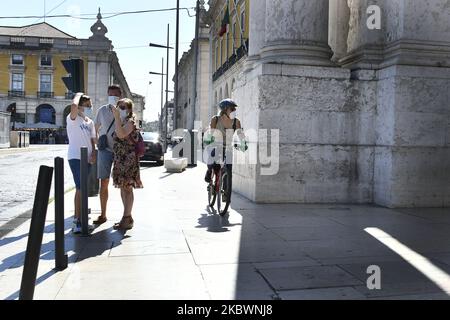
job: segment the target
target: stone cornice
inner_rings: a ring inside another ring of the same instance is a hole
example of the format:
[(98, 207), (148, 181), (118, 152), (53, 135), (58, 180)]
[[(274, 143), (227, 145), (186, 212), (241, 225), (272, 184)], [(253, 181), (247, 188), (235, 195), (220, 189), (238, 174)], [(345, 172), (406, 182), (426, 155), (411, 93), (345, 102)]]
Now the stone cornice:
[(397, 65), (427, 66), (436, 67), (450, 67), (450, 44), (445, 42), (423, 41), (403, 39), (391, 43), (385, 46), (379, 45), (366, 45), (361, 47), (357, 50), (351, 52), (345, 57), (339, 60), (339, 64), (345, 68), (349, 68), (354, 70), (359, 69), (364, 69), (379, 70), (390, 66)]

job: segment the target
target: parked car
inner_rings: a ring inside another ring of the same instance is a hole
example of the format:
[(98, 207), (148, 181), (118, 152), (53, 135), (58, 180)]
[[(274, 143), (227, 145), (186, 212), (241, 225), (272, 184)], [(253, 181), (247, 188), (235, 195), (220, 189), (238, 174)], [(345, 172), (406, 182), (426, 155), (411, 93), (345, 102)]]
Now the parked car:
[(141, 159), (141, 161), (155, 161), (159, 165), (164, 165), (164, 155), (165, 151), (163, 149), (163, 144), (159, 134), (151, 132), (143, 132), (142, 135), (146, 146), (146, 150), (144, 155)]

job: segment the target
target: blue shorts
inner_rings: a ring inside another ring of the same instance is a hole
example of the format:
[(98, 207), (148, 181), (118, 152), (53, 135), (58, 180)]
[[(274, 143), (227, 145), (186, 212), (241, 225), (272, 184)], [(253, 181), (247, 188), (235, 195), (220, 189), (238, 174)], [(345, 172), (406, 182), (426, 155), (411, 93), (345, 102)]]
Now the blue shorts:
[[(72, 159), (74, 160), (69, 160), (69, 163), (73, 176), (76, 187), (77, 190), (81, 190), (81, 161), (77, 159)], [(91, 167), (91, 164), (89, 164), (88, 167), (88, 175), (89, 175)]]
[(111, 175), (112, 167), (113, 163), (114, 155), (113, 153), (107, 150), (100, 151), (99, 149), (97, 159), (97, 171), (98, 179), (103, 180), (105, 180), (110, 179)]

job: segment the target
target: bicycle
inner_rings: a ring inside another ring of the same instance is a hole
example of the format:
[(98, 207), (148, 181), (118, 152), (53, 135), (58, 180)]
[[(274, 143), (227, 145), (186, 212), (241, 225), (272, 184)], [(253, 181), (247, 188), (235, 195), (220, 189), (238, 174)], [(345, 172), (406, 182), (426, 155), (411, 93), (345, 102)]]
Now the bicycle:
[[(232, 187), (232, 165), (226, 164), (226, 154), (224, 150), (223, 161), (219, 164), (214, 164), (210, 181), (207, 188), (208, 194), (208, 203), (211, 208), (213, 208), (217, 200), (217, 211), (221, 217), (226, 215), (228, 211), (229, 207), (231, 203)], [(244, 151), (248, 150), (248, 146), (246, 142), (244, 142)], [(240, 150), (236, 143), (234, 146), (235, 149)], [(223, 211), (222, 208), (223, 203), (224, 204)]]
[[(220, 165), (216, 163), (213, 167), (211, 180), (207, 187), (208, 193), (208, 202), (210, 207), (213, 209), (217, 199), (217, 210), (220, 216), (225, 216), (231, 203), (232, 184), (232, 173), (229, 165), (225, 165), (225, 160)], [(225, 205), (222, 211), (222, 204), (226, 204)]]

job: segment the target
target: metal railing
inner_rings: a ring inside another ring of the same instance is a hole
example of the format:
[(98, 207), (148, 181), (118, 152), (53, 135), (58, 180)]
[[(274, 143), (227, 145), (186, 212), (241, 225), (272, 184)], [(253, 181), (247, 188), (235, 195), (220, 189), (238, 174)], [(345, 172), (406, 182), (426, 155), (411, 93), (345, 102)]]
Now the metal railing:
[(11, 90), (9, 91), (8, 92), (8, 96), (11, 97), (25, 97), (25, 91)]
[(38, 92), (37, 93), (37, 97), (40, 98), (54, 98), (54, 92), (44, 92), (40, 91)]
[(218, 79), (247, 54), (246, 49), (247, 48), (249, 43), (248, 40), (247, 40), (245, 45), (240, 46), (232, 56), (226, 61), (224, 63), (213, 75), (213, 81), (215, 81)]

